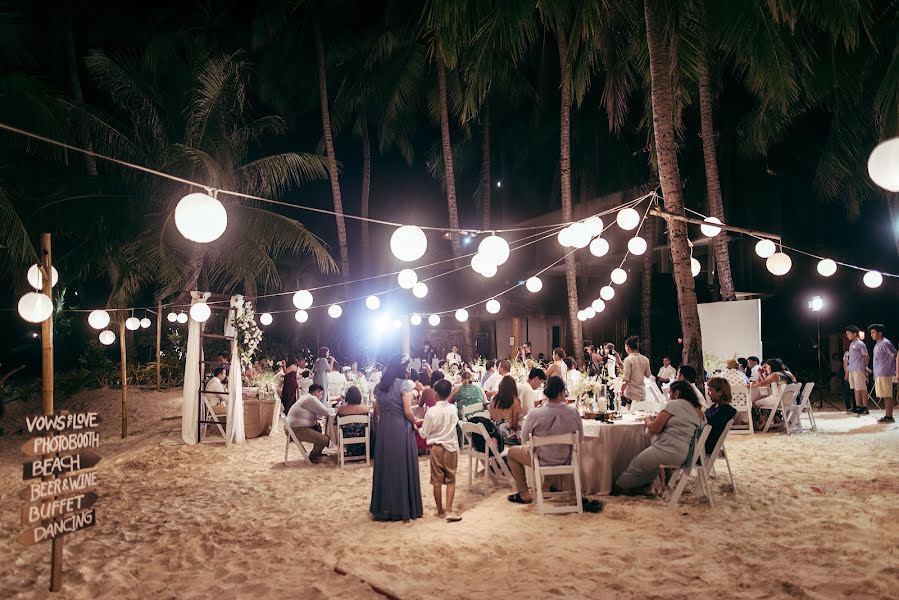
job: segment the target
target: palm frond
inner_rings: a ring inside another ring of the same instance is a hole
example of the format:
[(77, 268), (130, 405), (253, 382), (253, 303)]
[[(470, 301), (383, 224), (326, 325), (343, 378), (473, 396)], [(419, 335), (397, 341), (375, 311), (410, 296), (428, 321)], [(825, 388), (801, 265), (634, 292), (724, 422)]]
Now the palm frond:
[(299, 187), (308, 182), (328, 179), (328, 167), (327, 158), (318, 154), (300, 153), (283, 153), (261, 158), (238, 168), (237, 175), (240, 181), (240, 187), (244, 192), (270, 197), (280, 196), (289, 189), (293, 187)]

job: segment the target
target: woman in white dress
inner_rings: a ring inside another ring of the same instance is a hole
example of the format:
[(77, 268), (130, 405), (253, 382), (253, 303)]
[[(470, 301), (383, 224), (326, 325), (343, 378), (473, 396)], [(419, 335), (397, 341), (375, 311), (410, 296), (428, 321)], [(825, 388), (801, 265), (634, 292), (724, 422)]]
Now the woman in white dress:
[(566, 356), (565, 351), (561, 348), (555, 348), (553, 351), (553, 361), (548, 368), (546, 372), (547, 378), (554, 376), (560, 377), (567, 384), (567, 380), (568, 368), (564, 361)]

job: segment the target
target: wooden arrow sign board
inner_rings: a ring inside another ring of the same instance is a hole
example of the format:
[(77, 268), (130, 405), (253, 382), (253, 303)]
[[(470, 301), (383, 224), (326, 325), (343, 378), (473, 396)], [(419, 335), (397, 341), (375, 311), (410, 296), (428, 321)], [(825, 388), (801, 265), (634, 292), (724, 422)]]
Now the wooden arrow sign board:
[(97, 494), (92, 492), (62, 497), (58, 497), (52, 500), (22, 506), (22, 526), (30, 526), (40, 522), (48, 522), (72, 513), (84, 511), (92, 507), (98, 498)]
[(94, 510), (89, 512), (79, 513), (70, 515), (60, 520), (51, 522), (46, 525), (41, 525), (23, 530), (17, 537), (16, 540), (23, 545), (33, 545), (40, 542), (51, 540), (55, 538), (87, 528), (92, 527), (96, 524), (96, 515)]

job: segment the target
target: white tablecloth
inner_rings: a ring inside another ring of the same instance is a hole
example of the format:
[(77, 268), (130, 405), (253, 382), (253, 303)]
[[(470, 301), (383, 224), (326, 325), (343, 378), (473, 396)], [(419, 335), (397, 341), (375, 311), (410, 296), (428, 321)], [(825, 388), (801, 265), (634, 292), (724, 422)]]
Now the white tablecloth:
[(583, 494), (606, 495), (611, 493), (613, 483), (620, 474), (624, 472), (632, 459), (650, 445), (650, 436), (642, 419), (637, 419), (628, 414), (622, 419), (613, 423), (584, 420), (584, 440), (581, 446), (581, 484)]

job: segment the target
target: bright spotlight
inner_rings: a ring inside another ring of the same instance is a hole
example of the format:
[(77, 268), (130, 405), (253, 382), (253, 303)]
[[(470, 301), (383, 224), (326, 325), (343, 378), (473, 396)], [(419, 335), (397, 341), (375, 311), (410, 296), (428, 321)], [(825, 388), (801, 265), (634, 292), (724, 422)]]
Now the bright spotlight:
[(809, 309), (814, 312), (818, 312), (822, 310), (824, 303), (823, 299), (819, 296), (814, 296), (808, 303)]

